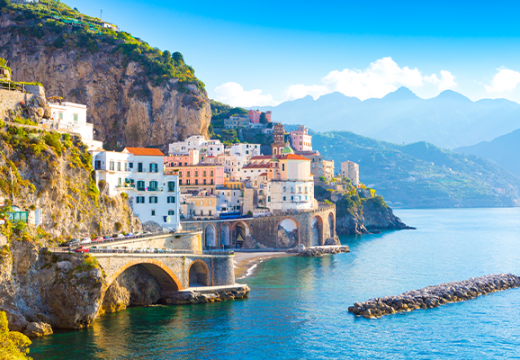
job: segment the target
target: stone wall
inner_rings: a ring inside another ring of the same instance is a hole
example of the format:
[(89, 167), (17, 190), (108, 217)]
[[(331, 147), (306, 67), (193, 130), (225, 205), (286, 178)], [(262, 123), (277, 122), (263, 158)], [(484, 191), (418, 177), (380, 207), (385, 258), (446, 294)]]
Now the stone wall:
[(34, 96), (31, 94), (25, 94), (19, 91), (12, 91), (0, 89), (0, 120), (6, 120), (9, 110), (13, 110), (19, 107), (19, 103), (22, 102), (26, 103)]
[(201, 232), (193, 232), (191, 233), (167, 234), (155, 236), (150, 238), (145, 238), (136, 240), (131, 238), (125, 239), (123, 238), (119, 241), (95, 244), (97, 243), (92, 243), (86, 247), (96, 246), (97, 247), (105, 247), (109, 246), (115, 248), (131, 247), (134, 248), (164, 248), (181, 250), (202, 251)]

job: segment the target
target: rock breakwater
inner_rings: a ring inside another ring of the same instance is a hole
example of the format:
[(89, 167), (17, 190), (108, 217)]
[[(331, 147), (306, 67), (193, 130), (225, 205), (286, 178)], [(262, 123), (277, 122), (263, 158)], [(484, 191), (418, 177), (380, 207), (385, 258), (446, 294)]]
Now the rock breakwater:
[(307, 257), (321, 257), (328, 254), (334, 254), (350, 252), (349, 247), (347, 246), (323, 246), (319, 247), (314, 247), (308, 248), (299, 253), (298, 256)]
[(371, 299), (365, 302), (359, 303), (355, 303), (354, 306), (348, 308), (348, 311), (356, 315), (368, 318), (378, 318), (382, 316), (411, 310), (434, 308), (447, 303), (463, 301), (473, 299), (478, 296), (490, 293), (513, 288), (520, 287), (520, 277), (512, 274), (493, 274), (485, 276), (457, 282), (452, 282), (411, 291), (402, 294), (397, 296), (390, 296)]

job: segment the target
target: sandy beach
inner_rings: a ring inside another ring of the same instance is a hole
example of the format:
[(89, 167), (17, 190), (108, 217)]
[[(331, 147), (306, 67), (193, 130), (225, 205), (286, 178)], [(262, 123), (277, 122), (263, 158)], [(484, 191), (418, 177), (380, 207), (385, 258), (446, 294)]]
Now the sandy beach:
[(269, 259), (276, 258), (292, 256), (296, 255), (295, 253), (279, 252), (236, 252), (235, 255), (235, 276), (237, 280), (245, 278), (251, 275), (256, 267), (258, 263)]

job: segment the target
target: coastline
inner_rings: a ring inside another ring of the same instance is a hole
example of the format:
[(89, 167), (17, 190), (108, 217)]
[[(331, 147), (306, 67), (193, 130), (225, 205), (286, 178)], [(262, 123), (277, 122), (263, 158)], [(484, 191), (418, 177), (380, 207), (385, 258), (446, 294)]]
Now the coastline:
[(277, 258), (287, 257), (296, 255), (295, 253), (281, 252), (261, 252), (251, 253), (242, 252), (238, 253), (235, 253), (235, 279), (240, 280), (251, 276), (254, 270), (258, 264), (266, 260)]

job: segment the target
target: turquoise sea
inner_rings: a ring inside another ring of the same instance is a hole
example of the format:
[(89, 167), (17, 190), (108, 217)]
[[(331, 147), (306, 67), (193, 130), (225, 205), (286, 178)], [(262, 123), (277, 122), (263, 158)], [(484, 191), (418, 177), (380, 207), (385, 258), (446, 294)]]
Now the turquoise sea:
[(520, 208), (494, 209), (400, 210), (395, 212), (407, 224), (418, 228), (414, 231), (395, 231), (359, 237), (345, 235), (341, 241), (351, 247), (351, 253), (319, 258), (290, 258), (274, 259), (260, 264), (252, 276), (244, 280), (252, 289), (248, 300), (190, 306), (135, 308), (98, 319), (92, 328), (83, 331), (65, 332), (34, 341), (31, 351), (33, 359), (388, 359), (507, 359), (520, 358), (520, 288), (499, 292), (461, 303), (444, 305), (439, 308), (389, 316), (376, 320), (358, 319), (346, 311), (355, 301), (364, 301), (377, 296), (394, 295), (417, 288), (499, 272), (509, 272), (520, 275)]

